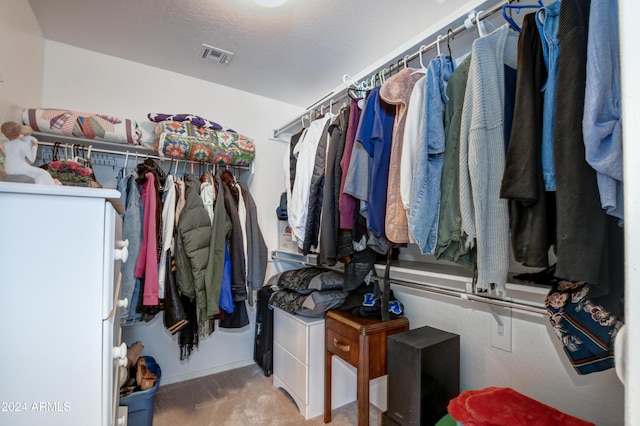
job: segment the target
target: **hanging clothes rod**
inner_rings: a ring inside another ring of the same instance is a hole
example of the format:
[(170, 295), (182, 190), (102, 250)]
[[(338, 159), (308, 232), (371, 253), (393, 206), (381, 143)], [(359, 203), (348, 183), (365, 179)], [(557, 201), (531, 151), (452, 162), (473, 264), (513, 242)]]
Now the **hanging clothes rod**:
[[(202, 165), (206, 166), (230, 168), (237, 170), (253, 170), (253, 163), (249, 166), (240, 166), (232, 165), (228, 166), (224, 165), (219, 165), (207, 162), (207, 163), (189, 160), (179, 159), (168, 157), (162, 157), (138, 150), (128, 151), (119, 151), (101, 148), (91, 147), (91, 153), (101, 153), (113, 155), (125, 156), (154, 159), (153, 160), (174, 162), (188, 164)], [(45, 146), (54, 147), (56, 143), (44, 141), (38, 141), (38, 145)], [(70, 146), (74, 144), (66, 143), (58, 143), (62, 146)], [(80, 146), (86, 147), (86, 145), (78, 144)]]
[[(145, 152), (135, 151), (127, 152), (92, 147), (91, 150), (92, 153), (103, 153), (107, 154), (124, 156), (128, 154), (131, 156), (136, 156), (143, 158), (149, 158), (162, 161), (167, 161), (172, 159), (170, 158), (164, 157), (160, 157), (156, 155), (149, 154)], [(43, 141), (38, 141), (38, 145), (45, 146), (54, 147), (57, 143)], [(72, 144), (66, 142), (64, 143), (58, 143), (61, 146), (71, 146)], [(189, 163), (189, 160), (181, 160), (173, 159), (175, 161), (180, 161)], [(78, 144), (76, 145), (79, 146), (86, 147), (86, 145)]]
[[(541, 307), (529, 304), (519, 302), (515, 302), (472, 294), (462, 291), (444, 288), (439, 286), (429, 284), (428, 282), (420, 283), (416, 283), (390, 278), (389, 281), (391, 284), (416, 290), (439, 294), (449, 296), (458, 299), (472, 301), (524, 311), (541, 315), (548, 315), (547, 310)], [(281, 254), (283, 252), (273, 251), (271, 255), (272, 260), (277, 260), (306, 266), (321, 267), (325, 269), (332, 270), (339, 272), (344, 272), (343, 266), (337, 266), (331, 267), (324, 265), (318, 265), (317, 258), (313, 257), (291, 254), (291, 256)]]
[[(274, 130), (274, 139), (291, 129), (296, 127), (301, 123), (301, 119), (309, 114), (313, 111), (333, 104), (337, 104), (348, 97), (349, 90), (344, 88), (333, 96), (333, 93), (323, 98), (315, 104), (309, 107), (305, 113), (281, 127)], [(465, 31), (476, 28), (478, 20), (482, 21), (498, 12), (501, 12), (503, 6), (511, 3), (511, 0), (502, 0), (485, 11), (477, 14), (473, 20), (475, 25), (469, 26), (462, 24), (456, 28), (448, 31), (440, 37), (440, 43), (446, 42)], [(392, 72), (399, 69), (401, 64), (408, 63), (419, 57), (421, 52), (424, 53), (437, 47), (438, 41), (436, 40), (418, 50), (413, 53), (401, 58), (396, 62), (391, 63), (388, 67), (383, 66), (371, 74), (371, 76), (377, 76), (381, 71), (383, 76), (388, 75)], [(330, 98), (328, 105), (326, 101)]]
[(503, 307), (510, 308), (542, 315), (548, 315), (547, 309), (524, 303), (514, 302), (477, 295), (459, 291), (445, 289), (424, 283), (418, 284), (390, 278), (389, 282), (394, 285), (410, 288), (421, 291), (424, 291), (441, 294), (465, 300), (473, 301)]

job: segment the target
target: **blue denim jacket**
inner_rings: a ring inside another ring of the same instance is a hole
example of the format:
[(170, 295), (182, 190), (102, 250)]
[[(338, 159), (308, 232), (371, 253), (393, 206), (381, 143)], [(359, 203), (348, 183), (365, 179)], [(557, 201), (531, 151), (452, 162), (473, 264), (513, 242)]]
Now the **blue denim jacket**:
[(444, 118), (444, 108), (448, 99), (446, 93), (446, 85), (455, 66), (451, 58), (440, 56), (431, 61), (427, 69), (425, 89), (425, 109), (420, 128), (417, 165), (412, 184), (411, 206), (409, 218), (409, 231), (414, 237), (422, 254), (433, 254), (436, 246), (438, 228), (442, 170), (443, 166), (445, 145)]
[(142, 241), (143, 236), (142, 227), (143, 209), (139, 187), (135, 180), (135, 176), (133, 172), (128, 176), (124, 177), (119, 183), (119, 191), (123, 194), (125, 205), (125, 214), (123, 222), (122, 239), (129, 241), (129, 257), (127, 263), (122, 263), (121, 268), (122, 277), (120, 299), (127, 298), (129, 302), (128, 307), (121, 308), (121, 322), (124, 324), (130, 324), (141, 320), (142, 315), (135, 312), (141, 284), (139, 279), (134, 277), (134, 269)]
[(536, 20), (542, 41), (543, 54), (548, 73), (547, 81), (544, 88), (542, 143), (541, 156), (544, 184), (547, 191), (556, 191), (555, 170), (553, 152), (553, 126), (555, 110), (555, 99), (558, 69), (559, 45), (559, 27), (560, 1), (557, 1), (549, 5), (538, 10), (536, 14)]
[(587, 74), (583, 122), (583, 131), (587, 163), (597, 172), (597, 181), (602, 208), (610, 215), (623, 220), (623, 181), (621, 108), (620, 59), (618, 32), (618, 0), (591, 0), (587, 55)]

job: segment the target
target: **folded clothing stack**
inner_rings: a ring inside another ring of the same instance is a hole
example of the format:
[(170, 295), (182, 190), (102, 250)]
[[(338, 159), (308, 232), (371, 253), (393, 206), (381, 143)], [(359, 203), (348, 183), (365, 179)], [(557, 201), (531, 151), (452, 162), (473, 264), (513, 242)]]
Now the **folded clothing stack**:
[(269, 299), (269, 305), (276, 307), (288, 312), (310, 317), (323, 317), (327, 311), (338, 307), (343, 304), (348, 294), (343, 289), (343, 274), (316, 267), (308, 267), (295, 270), (282, 272), (274, 275), (266, 283), (276, 290)]

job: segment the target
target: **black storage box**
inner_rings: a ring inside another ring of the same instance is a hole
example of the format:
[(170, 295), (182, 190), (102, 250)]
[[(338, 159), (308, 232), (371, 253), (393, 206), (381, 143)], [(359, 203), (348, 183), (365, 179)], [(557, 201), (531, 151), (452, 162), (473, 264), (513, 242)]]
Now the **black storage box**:
[(459, 380), (460, 344), (458, 335), (426, 326), (387, 337), (388, 404), (387, 411), (383, 417), (383, 425), (435, 425), (447, 412), (448, 402), (459, 394)]

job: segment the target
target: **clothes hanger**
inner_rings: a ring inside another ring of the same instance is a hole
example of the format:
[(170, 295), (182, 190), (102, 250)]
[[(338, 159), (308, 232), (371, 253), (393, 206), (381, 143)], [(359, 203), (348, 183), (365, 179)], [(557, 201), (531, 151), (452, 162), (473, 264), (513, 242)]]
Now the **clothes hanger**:
[(343, 83), (347, 88), (348, 94), (352, 99), (357, 100), (365, 97), (366, 91), (364, 82), (359, 82), (347, 74), (343, 74)]
[(426, 49), (426, 46), (425, 45), (421, 45), (418, 52), (419, 53), (419, 57), (420, 69), (417, 70), (411, 73), (411, 75), (418, 73), (422, 73), (425, 74), (427, 73), (427, 69), (424, 65), (423, 61), (423, 57), (422, 52), (425, 47)]
[(127, 149), (125, 156), (125, 158), (123, 168), (123, 176), (126, 175), (126, 171), (128, 162), (129, 155), (129, 151)]
[(344, 74), (343, 77), (343, 83), (347, 88), (356, 87), (360, 84), (350, 76), (348, 74)]
[(441, 55), (440, 41), (443, 37), (442, 35), (438, 35), (436, 39), (437, 57), (441, 57), (442, 53)]
[[(511, 14), (511, 10), (515, 10), (519, 14), (522, 9), (533, 8), (538, 9), (544, 6), (542, 0), (538, 0), (538, 5), (517, 5), (507, 4), (503, 5), (502, 10), (502, 14), (504, 18), (511, 26), (515, 30), (519, 32), (521, 31), (521, 29), (516, 22), (512, 19)], [(509, 13), (506, 13), (508, 9)]]
[(378, 76), (378, 78), (381, 84), (381, 87), (386, 82), (386, 78), (384, 76), (385, 70), (387, 69), (383, 68), (379, 71)]
[(484, 24), (482, 24), (481, 19), (481, 14), (485, 11), (478, 11), (480, 12), (475, 12), (475, 17), (474, 15), (476, 25), (478, 30), (479, 37), (483, 37), (487, 35), (486, 30), (484, 27)]
[(449, 59), (452, 59), (452, 54), (450, 46), (450, 40), (454, 38), (453, 31), (450, 27), (447, 31), (447, 47), (449, 54)]

